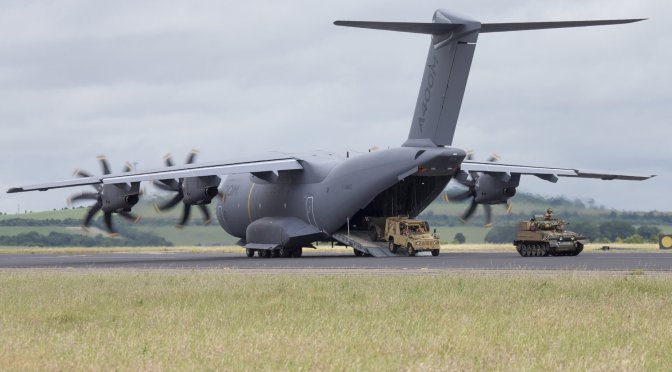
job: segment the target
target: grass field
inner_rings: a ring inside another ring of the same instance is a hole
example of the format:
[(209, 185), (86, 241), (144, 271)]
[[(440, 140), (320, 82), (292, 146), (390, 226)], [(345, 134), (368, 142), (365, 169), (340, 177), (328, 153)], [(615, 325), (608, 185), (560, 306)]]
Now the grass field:
[(297, 370), (461, 370), (468, 369), (511, 370), (668, 370), (672, 362), (672, 320), (670, 316), (672, 283), (668, 278), (637, 276), (574, 276), (567, 274), (552, 276), (454, 274), (442, 276), (365, 276), (228, 274), (214, 271), (188, 272), (85, 271), (0, 271), (0, 370), (155, 370), (162, 369), (197, 370), (211, 369), (256, 370), (284, 369)]

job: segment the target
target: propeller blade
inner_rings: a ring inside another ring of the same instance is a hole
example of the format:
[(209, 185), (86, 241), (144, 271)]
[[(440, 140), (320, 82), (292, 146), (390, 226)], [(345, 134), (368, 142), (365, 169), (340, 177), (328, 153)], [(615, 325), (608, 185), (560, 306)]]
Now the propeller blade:
[(211, 216), (209, 210), (206, 205), (201, 204), (199, 207), (202, 212), (204, 216), (204, 221), (205, 225), (209, 225), (212, 221)]
[(127, 161), (124, 166), (123, 171), (124, 172), (129, 172), (134, 169), (133, 165), (129, 162)]
[(164, 156), (164, 159), (166, 166), (170, 167), (174, 166), (174, 164), (172, 160), (172, 157), (170, 153), (169, 153)]
[(463, 215), (460, 220), (463, 223), (467, 221), (473, 214), (475, 212), (476, 208), (478, 205), (479, 204), (475, 202), (475, 199), (473, 199), (469, 207), (465, 213)]
[(454, 179), (459, 183), (466, 187), (473, 187), (475, 183), (472, 179), (469, 178), (470, 175), (466, 172), (461, 170), (454, 175)]
[(111, 172), (108, 161), (107, 160), (105, 156), (101, 155), (102, 156), (98, 156), (97, 158), (100, 163), (103, 174), (106, 175), (110, 174)]
[(84, 170), (78, 168), (73, 172), (73, 176), (83, 178), (92, 177), (92, 174)]
[(161, 212), (165, 210), (173, 208), (175, 206), (182, 200), (183, 196), (180, 192), (177, 195), (167, 202), (161, 205), (156, 205), (155, 208), (158, 212)]
[(133, 223), (138, 223), (141, 219), (141, 217), (128, 212), (123, 211), (118, 213), (119, 215)]
[(474, 151), (472, 150), (467, 150), (465, 160), (472, 160), (473, 158)]
[(446, 199), (451, 200), (459, 201), (467, 199), (474, 196), (473, 190), (470, 187), (470, 189), (461, 193), (451, 196), (447, 193), (444, 195), (446, 195)]
[(178, 228), (182, 228), (187, 225), (186, 224), (188, 221), (190, 215), (191, 205), (187, 204), (185, 204), (182, 217), (180, 222), (177, 226)]
[(489, 162), (495, 162), (499, 160), (500, 159), (499, 155), (493, 153), (487, 160)]
[(186, 163), (186, 164), (190, 164), (194, 163), (197, 155), (198, 155), (199, 151), (195, 149), (192, 149), (187, 158)]
[(112, 220), (112, 212), (105, 212), (104, 215), (104, 223), (107, 230), (110, 234), (115, 234), (116, 232), (113, 227)]
[(484, 204), (483, 207), (484, 207), (486, 222), (484, 226), (485, 227), (487, 228), (492, 227), (492, 208), (490, 205)]
[(84, 227), (87, 228), (90, 226), (90, 223), (95, 214), (102, 208), (102, 201), (99, 201), (90, 208), (89, 209), (86, 216), (85, 217), (83, 224)]
[[(77, 177), (84, 178), (92, 177), (93, 175), (90, 173), (84, 170), (78, 168), (73, 172), (73, 176)], [(102, 186), (97, 184), (93, 184), (95, 185), (90, 185), (99, 192), (102, 191)]]
[(180, 191), (180, 187), (178, 182), (176, 180), (172, 179), (165, 179), (167, 180), (163, 180), (155, 181), (153, 182), (154, 186), (162, 190), (167, 191), (177, 192)]
[(74, 202), (81, 200), (98, 200), (100, 194), (96, 193), (81, 193), (79, 194), (73, 195), (68, 198), (67, 203), (70, 207)]
[(508, 215), (512, 214), (512, 210), (513, 206), (509, 201), (507, 201), (506, 206), (506, 211)]

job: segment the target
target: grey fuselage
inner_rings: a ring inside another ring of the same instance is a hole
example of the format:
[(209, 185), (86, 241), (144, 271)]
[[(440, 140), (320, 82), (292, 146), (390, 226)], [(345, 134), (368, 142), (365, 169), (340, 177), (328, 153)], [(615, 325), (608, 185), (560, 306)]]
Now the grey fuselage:
[(315, 227), (327, 236), (332, 234), (344, 227), (348, 221), (355, 229), (366, 216), (387, 216), (406, 215), (414, 217), (427, 207), (443, 190), (466, 156), (464, 150), (448, 147), (400, 147), (348, 157), (339, 156), (324, 152), (295, 156), (303, 166), (302, 170), (274, 173), (229, 175), (223, 181), (222, 190), (226, 196), (217, 205), (217, 215), (220, 225), (231, 235), (244, 239), (249, 225), (260, 218), (271, 217), (296, 217)]

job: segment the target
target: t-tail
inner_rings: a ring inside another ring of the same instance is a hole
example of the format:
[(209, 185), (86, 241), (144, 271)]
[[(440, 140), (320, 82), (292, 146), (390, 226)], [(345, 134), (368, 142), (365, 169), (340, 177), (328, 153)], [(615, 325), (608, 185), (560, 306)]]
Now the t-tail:
[(383, 22), (353, 21), (335, 21), (334, 25), (427, 34), (432, 36), (411, 127), (407, 141), (402, 145), (409, 147), (451, 146), (479, 33), (533, 30), (604, 25), (629, 23), (643, 20), (638, 19), (548, 22), (504, 23), (483, 23), (439, 9), (434, 14), (433, 23)]

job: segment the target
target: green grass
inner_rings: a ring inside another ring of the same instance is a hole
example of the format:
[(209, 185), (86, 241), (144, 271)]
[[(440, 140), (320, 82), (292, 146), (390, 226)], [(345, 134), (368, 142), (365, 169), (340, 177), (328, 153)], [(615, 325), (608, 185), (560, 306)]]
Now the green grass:
[(485, 237), (489, 230), (489, 229), (483, 227), (473, 226), (462, 226), (448, 227), (438, 226), (434, 228), (438, 231), (436, 232), (440, 234), (440, 239), (443, 245), (444, 244), (452, 243), (455, 236), (458, 232), (463, 234), (466, 239), (466, 243), (483, 243)]
[(672, 282), (667, 278), (636, 276), (604, 277), (557, 275), (550, 277), (519, 275), (372, 276), (227, 274), (222, 272), (46, 271), (0, 271), (0, 366), (5, 370), (149, 370), (166, 369), (189, 370), (219, 369), (250, 370), (462, 370), (466, 369), (509, 370), (667, 370), (672, 363), (672, 318), (668, 314), (671, 304)]
[(183, 229), (179, 229), (174, 226), (143, 226), (141, 225), (135, 226), (139, 231), (150, 232), (162, 237), (171, 242), (176, 246), (211, 245), (215, 244), (220, 245), (229, 245), (234, 244), (239, 240), (227, 234), (217, 223), (209, 226), (188, 226)]

